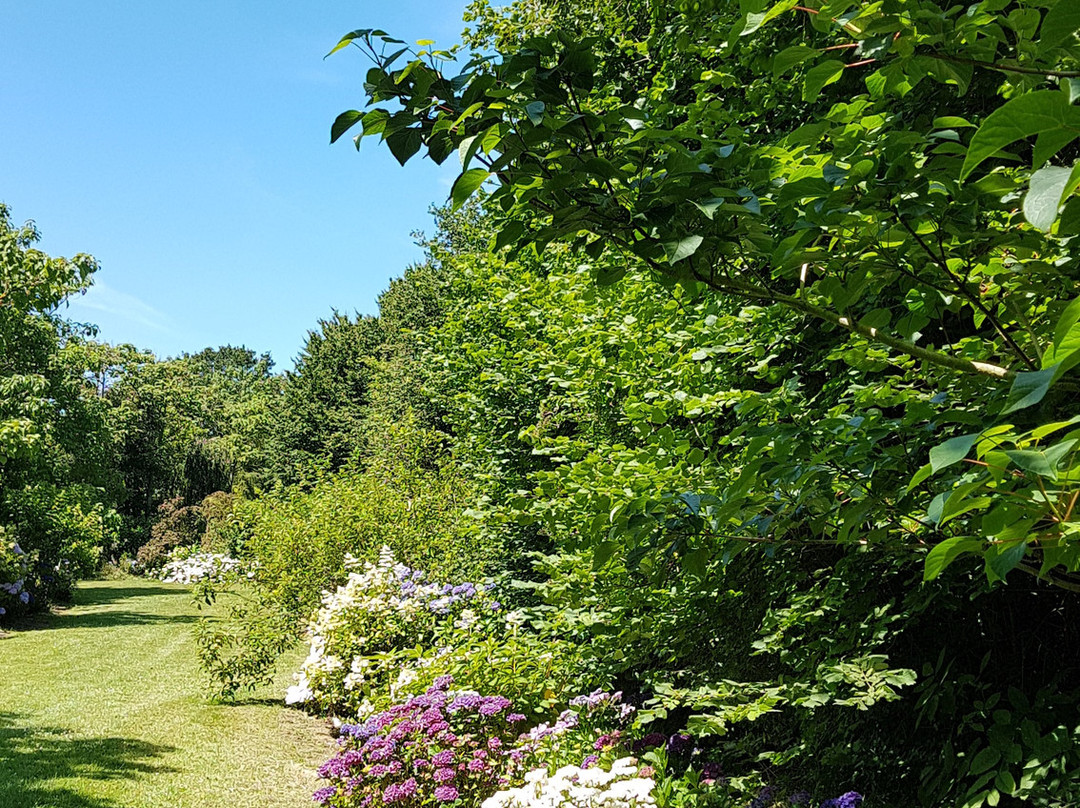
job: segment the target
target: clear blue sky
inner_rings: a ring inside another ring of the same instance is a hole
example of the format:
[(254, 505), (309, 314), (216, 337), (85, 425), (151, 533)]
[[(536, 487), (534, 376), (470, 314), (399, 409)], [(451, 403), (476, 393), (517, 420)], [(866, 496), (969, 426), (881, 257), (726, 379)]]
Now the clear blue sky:
[(329, 146), (329, 126), (339, 111), (363, 106), (362, 82), (369, 65), (356, 48), (322, 58), (346, 31), (377, 26), (409, 42), (429, 37), (446, 46), (458, 43), (465, 0), (193, 2), (0, 1), (0, 200), (8, 204), (16, 221), (34, 219), (43, 233), (42, 248), (54, 256), (91, 252), (102, 264), (94, 289), (71, 304), (67, 316), (100, 325), (100, 339), (137, 344), (163, 356), (229, 343), (272, 352), (279, 369), (290, 368), (308, 330), (333, 309), (374, 313), (376, 295), (420, 254), (409, 233), (431, 228), (428, 206), (446, 199), (457, 165), (452, 159), (440, 167), (417, 157), (403, 169), (377, 141), (367, 141), (358, 155), (348, 139)]

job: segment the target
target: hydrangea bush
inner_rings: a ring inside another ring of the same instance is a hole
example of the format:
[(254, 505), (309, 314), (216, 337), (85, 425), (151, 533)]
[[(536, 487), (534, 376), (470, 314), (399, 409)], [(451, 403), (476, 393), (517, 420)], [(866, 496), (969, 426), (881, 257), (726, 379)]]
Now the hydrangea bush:
[(465, 803), (474, 806), (504, 783), (509, 759), (504, 751), (513, 746), (525, 716), (513, 713), (511, 702), (503, 697), (449, 691), (450, 677), (444, 677), (425, 692), (368, 718), (363, 724), (341, 726), (341, 751), (323, 765), (318, 773), (330, 783), (315, 793), (314, 801), (337, 808), (347, 808), (397, 804), (408, 805)]
[(419, 675), (405, 667), (404, 649), (438, 646), (437, 638), (440, 632), (469, 631), (486, 623), (486, 618), (501, 607), (491, 594), (491, 587), (470, 582), (455, 584), (430, 582), (425, 573), (397, 562), (390, 548), (382, 547), (377, 564), (347, 557), (348, 580), (333, 592), (327, 592), (310, 626), (311, 650), (285, 700), (292, 704), (307, 703), (322, 709), (370, 714), (375, 708), (370, 697), (378, 694), (391, 699)]
[(6, 540), (0, 531), (0, 616), (6, 615), (11, 608), (28, 605), (32, 597), (26, 588), (26, 580), (29, 568), (29, 559), (17, 542)]

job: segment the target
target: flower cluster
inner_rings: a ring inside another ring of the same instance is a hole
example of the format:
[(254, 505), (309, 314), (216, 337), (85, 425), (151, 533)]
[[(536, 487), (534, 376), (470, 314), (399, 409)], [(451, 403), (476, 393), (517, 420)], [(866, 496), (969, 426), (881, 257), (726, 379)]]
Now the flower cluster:
[(623, 747), (623, 725), (636, 709), (622, 702), (622, 693), (597, 690), (590, 694), (579, 696), (570, 700), (571, 709), (564, 710), (554, 723), (542, 723), (523, 735), (514, 756), (516, 762), (523, 763), (531, 758), (553, 766), (572, 764), (589, 768), (599, 761), (599, 756)]
[[(12, 603), (24, 605), (28, 604), (31, 598), (30, 594), (26, 589), (26, 577), (29, 566), (27, 556), (17, 542), (7, 542), (0, 540), (0, 592), (10, 597)], [(8, 612), (3, 603), (4, 598), (0, 597), (0, 617)]]
[(374, 692), (394, 696), (416, 678), (416, 671), (405, 674), (400, 661), (386, 653), (430, 643), (440, 626), (468, 632), (480, 622), (479, 614), (495, 612), (500, 607), (490, 594), (491, 587), (470, 582), (455, 584), (430, 583), (425, 573), (396, 562), (391, 549), (383, 547), (377, 563), (361, 562), (350, 556), (345, 561), (350, 572), (345, 583), (334, 591), (324, 593), (323, 601), (310, 626), (311, 650), (285, 700), (290, 704), (313, 703), (324, 709), (345, 708), (363, 713), (370, 712), (369, 696)]
[(821, 808), (859, 808), (863, 801), (862, 795), (856, 792), (852, 791), (844, 794), (839, 797), (827, 800), (822, 804)]
[(174, 551), (169, 560), (157, 573), (157, 577), (164, 582), (169, 583), (191, 584), (206, 580), (218, 580), (227, 575), (241, 571), (242, 564), (239, 560), (222, 554), (196, 552), (190, 553)]
[(536, 769), (526, 773), (523, 786), (499, 791), (484, 801), (481, 808), (632, 808), (656, 805), (653, 793), (655, 782), (650, 776), (642, 776), (635, 759), (627, 757), (614, 761), (609, 771), (599, 766), (581, 767), (570, 765), (562, 767), (550, 775), (547, 769)]
[(470, 692), (452, 692), (450, 677), (442, 677), (428, 690), (369, 718), (365, 723), (341, 726), (341, 751), (322, 766), (318, 774), (331, 783), (314, 794), (315, 801), (340, 808), (379, 805), (417, 805), (428, 802), (453, 803), (461, 799), (474, 804), (498, 788), (506, 765), (506, 749), (513, 745), (517, 732), (513, 725), (524, 716), (512, 714), (510, 700), (500, 696), (484, 696)]

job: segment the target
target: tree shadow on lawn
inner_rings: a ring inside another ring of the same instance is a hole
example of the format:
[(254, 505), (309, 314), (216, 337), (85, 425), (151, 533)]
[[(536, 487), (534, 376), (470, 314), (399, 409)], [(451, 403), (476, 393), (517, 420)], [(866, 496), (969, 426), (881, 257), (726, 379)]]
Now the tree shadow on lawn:
[(94, 587), (80, 586), (75, 590), (73, 606), (95, 606), (132, 598), (154, 596), (163, 596), (168, 595), (189, 598), (191, 593), (189, 588), (154, 586), (133, 586), (123, 581), (119, 581), (105, 585), (96, 581)]
[(76, 614), (65, 614), (53, 615), (35, 624), (15, 626), (22, 629), (45, 630), (84, 628), (106, 628), (129, 625), (191, 624), (199, 619), (198, 615), (158, 615), (140, 612), (124, 611), (105, 611)]
[(50, 782), (57, 779), (74, 778), (90, 781), (137, 779), (143, 775), (177, 771), (155, 760), (174, 751), (174, 747), (156, 745), (139, 740), (116, 737), (71, 738), (63, 729), (29, 726), (17, 723), (26, 716), (10, 713), (0, 713), (0, 806), (10, 808), (119, 808), (120, 804), (108, 799), (81, 794), (65, 784)]

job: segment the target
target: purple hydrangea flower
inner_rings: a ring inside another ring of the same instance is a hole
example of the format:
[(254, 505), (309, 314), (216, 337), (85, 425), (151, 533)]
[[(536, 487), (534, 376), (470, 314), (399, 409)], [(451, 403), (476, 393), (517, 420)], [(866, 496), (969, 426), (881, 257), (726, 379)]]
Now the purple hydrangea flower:
[(443, 751), (436, 753), (431, 759), (432, 764), (436, 766), (441, 767), (452, 765), (454, 757), (452, 750), (443, 750)]
[(510, 700), (502, 696), (491, 696), (484, 699), (479, 708), (479, 713), (484, 716), (492, 716), (507, 709), (511, 706)]
[(315, 791), (312, 797), (313, 801), (320, 804), (324, 804), (336, 794), (336, 787), (324, 787)]
[(458, 789), (453, 786), (447, 785), (440, 785), (434, 791), (435, 799), (441, 802), (451, 802), (457, 800), (459, 796)]
[(678, 733), (671, 736), (667, 742), (667, 752), (672, 755), (678, 755), (686, 753), (692, 746), (692, 739), (690, 735)]
[(452, 781), (456, 776), (455, 771), (451, 768), (438, 768), (433, 775), (433, 779), (438, 783), (446, 783)]
[(749, 808), (767, 808), (774, 803), (774, 790), (770, 787), (764, 787), (749, 804)]
[(633, 743), (632, 748), (633, 752), (638, 752), (657, 747), (663, 744), (667, 741), (667, 737), (664, 733), (654, 732), (644, 736)]
[(822, 804), (821, 808), (858, 808), (863, 801), (863, 796), (856, 792), (850, 791), (837, 798), (827, 800)]

